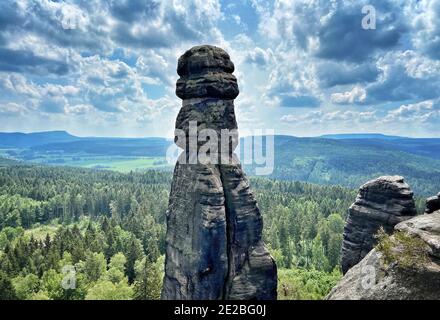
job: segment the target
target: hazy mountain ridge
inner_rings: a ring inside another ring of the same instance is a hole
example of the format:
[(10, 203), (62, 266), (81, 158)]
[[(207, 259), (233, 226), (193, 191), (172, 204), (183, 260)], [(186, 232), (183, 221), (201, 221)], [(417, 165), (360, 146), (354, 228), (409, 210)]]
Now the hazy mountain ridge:
[(49, 131), (45, 132), (37, 132), (31, 133), (11, 132), (13, 133), (0, 132), (0, 148), (9, 148), (13, 147), (18, 148), (26, 148), (38, 145), (57, 142), (65, 142), (77, 140), (82, 139), (72, 135), (65, 131)]
[(406, 137), (396, 136), (394, 136), (386, 135), (378, 133), (361, 133), (359, 134), (331, 134), (321, 135), (320, 138), (335, 139), (341, 139), (339, 140), (346, 139), (378, 139), (391, 140), (402, 139)]
[[(416, 193), (428, 196), (437, 192), (440, 188), (440, 161), (437, 157), (440, 146), (440, 139), (436, 144), (437, 150), (433, 149), (430, 155), (418, 155), (419, 150), (413, 146), (406, 151), (401, 151), (403, 144), (393, 144), (389, 141), (384, 141), (368, 139), (361, 140), (357, 139), (340, 140), (319, 138), (298, 138), (286, 136), (275, 136), (275, 168), (271, 177), (284, 180), (295, 180), (321, 184), (337, 184), (349, 187), (356, 188), (367, 181), (382, 175), (403, 175)], [(417, 147), (424, 147), (424, 139), (414, 139), (413, 144)], [(247, 166), (246, 170), (249, 174), (253, 173), (254, 166)]]

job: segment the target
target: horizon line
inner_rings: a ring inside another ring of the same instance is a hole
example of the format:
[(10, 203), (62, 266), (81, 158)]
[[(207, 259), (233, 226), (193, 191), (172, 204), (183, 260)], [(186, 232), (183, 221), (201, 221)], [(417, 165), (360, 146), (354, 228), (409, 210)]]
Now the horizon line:
[[(390, 134), (378, 132), (348, 132), (338, 133), (330, 132), (312, 136), (309, 135), (305, 136), (290, 134), (276, 134), (273, 136), (284, 136), (300, 138), (322, 138), (328, 136), (333, 136), (356, 135), (374, 135), (388, 137), (392, 137), (414, 139), (440, 139), (440, 136), (412, 136), (408, 135), (404, 136), (397, 134)], [(143, 139), (150, 138), (173, 139), (173, 137), (159, 136), (112, 136), (90, 135), (80, 135), (72, 133), (66, 130), (45, 130), (41, 131), (0, 131), (0, 134), (25, 134), (27, 135), (32, 134), (55, 133), (55, 132), (64, 133), (68, 134), (74, 137), (83, 138), (93, 138), (126, 139)], [(240, 138), (254, 136), (262, 136), (260, 135), (244, 135)]]

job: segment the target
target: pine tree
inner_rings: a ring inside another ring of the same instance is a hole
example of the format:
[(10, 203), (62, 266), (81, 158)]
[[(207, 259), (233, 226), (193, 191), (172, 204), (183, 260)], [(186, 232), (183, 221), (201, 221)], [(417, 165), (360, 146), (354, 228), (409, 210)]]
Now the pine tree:
[(137, 274), (136, 279), (133, 286), (134, 288), (134, 299), (139, 300), (156, 300), (160, 298), (160, 294), (162, 285), (162, 278), (157, 263), (152, 262), (148, 257), (146, 257), (137, 263)]
[(49, 251), (51, 247), (51, 239), (49, 233), (47, 233), (44, 241), (44, 245), (43, 245), (45, 253), (49, 252)]
[(5, 272), (0, 271), (0, 300), (13, 300), (17, 299), (14, 288), (10, 279), (7, 274), (3, 273)]
[(139, 243), (139, 239), (138, 241), (133, 235), (130, 241), (130, 245), (129, 252), (127, 258), (126, 272), (128, 277), (128, 280), (130, 284), (134, 281), (136, 275), (135, 268), (135, 264), (137, 260), (141, 259), (143, 255), (143, 251), (142, 247)]

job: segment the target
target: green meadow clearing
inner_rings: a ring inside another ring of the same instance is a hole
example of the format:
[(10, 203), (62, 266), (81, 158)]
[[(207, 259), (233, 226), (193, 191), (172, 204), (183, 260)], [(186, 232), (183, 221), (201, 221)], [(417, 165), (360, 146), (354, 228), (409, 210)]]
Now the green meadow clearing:
[(58, 155), (54, 157), (50, 157), (46, 156), (33, 159), (31, 162), (45, 164), (80, 167), (115, 171), (119, 172), (142, 171), (152, 169), (165, 169), (172, 168), (172, 165), (168, 164), (165, 157), (120, 157), (98, 156), (60, 156)]
[[(138, 158), (122, 159), (118, 158), (114, 159), (112, 158), (93, 160), (87, 160), (82, 164), (80, 164), (81, 167), (90, 168), (94, 168), (110, 170), (121, 172), (140, 171), (151, 169), (155, 168), (155, 169), (171, 167), (166, 161), (165, 158), (157, 157), (148, 157), (146, 158)], [(78, 165), (71, 163), (71, 165), (79, 166)]]

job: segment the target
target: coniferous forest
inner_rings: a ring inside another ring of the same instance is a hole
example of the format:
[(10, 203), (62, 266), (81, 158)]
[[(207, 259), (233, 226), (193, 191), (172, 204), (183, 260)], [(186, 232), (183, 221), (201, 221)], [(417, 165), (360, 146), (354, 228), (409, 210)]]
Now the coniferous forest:
[[(75, 168), (16, 165), (6, 165), (0, 168), (0, 298), (42, 299), (159, 299), (162, 282), (165, 242), (165, 220), (171, 176), (169, 172), (154, 171), (123, 173)], [(339, 266), (342, 236), (346, 212), (356, 195), (356, 191), (337, 186), (321, 186), (298, 182), (279, 181), (262, 178), (251, 178), (251, 183), (264, 218), (264, 239), (277, 263), (279, 282), (278, 299), (321, 299), (341, 277)]]

